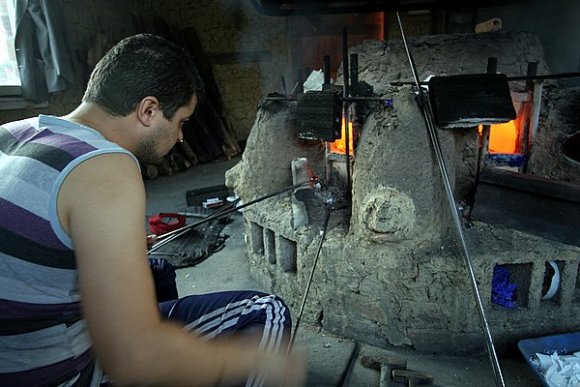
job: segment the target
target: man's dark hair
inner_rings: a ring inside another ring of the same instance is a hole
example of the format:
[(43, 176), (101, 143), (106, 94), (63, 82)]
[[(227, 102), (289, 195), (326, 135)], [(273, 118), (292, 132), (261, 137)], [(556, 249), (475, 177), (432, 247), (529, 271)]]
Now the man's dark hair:
[(171, 120), (177, 109), (188, 104), (194, 95), (201, 96), (203, 86), (200, 76), (193, 62), (184, 49), (160, 37), (149, 34), (140, 34), (123, 39), (110, 50), (98, 63), (92, 73), (82, 101), (96, 103), (102, 107), (109, 113), (116, 116), (125, 116), (130, 114), (144, 97), (153, 96), (157, 98), (165, 118)]

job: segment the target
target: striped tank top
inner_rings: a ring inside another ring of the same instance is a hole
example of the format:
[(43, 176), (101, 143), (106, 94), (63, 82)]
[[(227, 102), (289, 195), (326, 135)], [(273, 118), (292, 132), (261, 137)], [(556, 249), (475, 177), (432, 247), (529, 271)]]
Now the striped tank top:
[(108, 153), (132, 153), (105, 139), (98, 131), (55, 117), (41, 116), (0, 126), (0, 382), (0, 386), (79, 385), (99, 385), (102, 375), (90, 351), (91, 343), (81, 310), (75, 258), (71, 240), (59, 223), (56, 207), (59, 188), (68, 174), (82, 162), (97, 155)]

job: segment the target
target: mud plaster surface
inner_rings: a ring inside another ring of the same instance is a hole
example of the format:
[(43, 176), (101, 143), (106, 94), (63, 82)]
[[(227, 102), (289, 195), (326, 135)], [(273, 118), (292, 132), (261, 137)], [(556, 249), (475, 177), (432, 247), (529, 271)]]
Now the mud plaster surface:
[[(471, 352), (483, 350), (480, 323), (462, 251), (458, 248), (439, 172), (411, 86), (392, 87), (388, 82), (410, 78), (399, 42), (368, 42), (350, 50), (359, 53), (360, 79), (372, 85), (376, 93), (393, 99), (394, 108), (372, 107), (365, 121), (357, 149), (353, 172), (352, 216), (343, 211), (332, 215), (329, 230), (323, 245), (306, 308), (305, 319), (320, 323), (327, 330), (379, 346), (409, 346), (428, 352)], [(574, 280), (577, 271), (580, 249), (507, 229), (474, 222), (466, 231), (479, 290), (498, 346), (510, 344), (519, 338), (580, 327), (575, 316), (579, 311)], [(266, 102), (260, 108), (241, 162), (226, 174), (226, 182), (246, 202), (266, 193), (281, 189), (292, 184), (290, 164), (293, 158), (306, 156), (316, 173), (324, 177), (324, 152), (318, 143), (300, 141), (294, 134), (294, 103)], [(249, 238), (284, 238), (296, 244), (296, 272), (283, 272), (277, 262), (266, 259), (264, 250), (247, 249), (253, 276), (264, 285), (284, 297), (297, 312), (320, 241), (320, 223), (293, 230), (290, 197), (282, 196), (256, 205), (244, 212)], [(412, 42), (417, 64), (436, 74), (482, 72), (488, 56), (499, 56), (500, 68), (510, 75), (523, 75), (527, 61), (540, 61), (539, 69), (547, 71), (539, 41), (530, 34), (511, 34), (431, 37)], [(463, 190), (474, 168), (476, 136), (472, 132), (438, 131), (452, 184), (458, 192)], [(517, 310), (508, 310), (489, 303), (492, 273), (495, 264), (510, 264), (528, 271), (526, 305)], [(564, 263), (563, 278), (568, 279), (557, 299), (548, 303), (540, 301), (545, 261), (557, 259)], [(256, 225), (263, 229), (263, 235), (249, 232)]]

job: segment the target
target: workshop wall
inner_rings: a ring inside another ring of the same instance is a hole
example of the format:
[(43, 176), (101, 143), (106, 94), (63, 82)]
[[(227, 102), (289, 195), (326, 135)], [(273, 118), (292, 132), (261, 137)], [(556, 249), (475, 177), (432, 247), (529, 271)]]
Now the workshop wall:
[(223, 99), (227, 119), (232, 126), (238, 140), (245, 141), (255, 120), (257, 107), (266, 95), (273, 92), (283, 92), (282, 77), (286, 80), (287, 87), (291, 89), (293, 77), (289, 74), (288, 61), (289, 52), (286, 31), (287, 18), (268, 17), (261, 14), (247, 1), (225, 0), (218, 1), (212, 0), (173, 0), (161, 2), (151, 0), (141, 2), (140, 8), (147, 9), (160, 16), (174, 28), (184, 29), (194, 28), (213, 69), (214, 75)]
[[(493, 17), (498, 17), (502, 19), (504, 31), (527, 31), (538, 35), (545, 51), (547, 61), (552, 73), (576, 72), (580, 70), (580, 52), (578, 48), (580, 43), (580, 23), (578, 23), (578, 15), (580, 15), (580, 3), (575, 0), (553, 0), (548, 2), (541, 0), (534, 0), (519, 4), (514, 4), (503, 6), (478, 9), (475, 15), (475, 22), (480, 22)], [(559, 82), (571, 86), (580, 86), (580, 78), (569, 78)]]

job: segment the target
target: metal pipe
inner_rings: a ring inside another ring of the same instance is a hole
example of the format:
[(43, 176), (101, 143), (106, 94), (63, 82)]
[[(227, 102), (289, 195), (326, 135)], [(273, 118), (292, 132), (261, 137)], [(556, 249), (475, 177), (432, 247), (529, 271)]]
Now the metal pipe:
[[(580, 77), (580, 72), (566, 72), (568, 73), (548, 74), (544, 75), (524, 76), (507, 76), (506, 78), (508, 82), (517, 81), (534, 81), (556, 79), (569, 78), (573, 78)], [(415, 85), (417, 83), (413, 81), (400, 81), (396, 82), (390, 82), (389, 84), (393, 86), (411, 85)], [(419, 84), (424, 85), (428, 85), (428, 82), (419, 82)]]
[(242, 205), (226, 210), (222, 209), (217, 211), (206, 218), (195, 223), (190, 224), (164, 234), (160, 237), (166, 238), (152, 246), (147, 253), (150, 253), (158, 249), (164, 245), (189, 231), (191, 229), (202, 224), (239, 210), (240, 210), (249, 206), (278, 195), (302, 186), (308, 184), (312, 184), (314, 180), (308, 180), (310, 181), (303, 182), (287, 187), (282, 190), (271, 193), (258, 198)]
[(329, 156), (331, 152), (331, 146), (329, 142), (325, 142), (324, 144), (325, 158), (325, 183), (330, 186), (333, 185), (333, 179), (334, 181), (333, 174), (332, 162), (329, 157)]
[(288, 349), (288, 353), (290, 353), (292, 349), (300, 324), (303, 314), (307, 297), (312, 283), (315, 270), (322, 248), (325, 239), (330, 217), (331, 212), (331, 208), (326, 207), (326, 211), (324, 223), (323, 228), (320, 233), (321, 235), (317, 251), (314, 260), (307, 283), (303, 296), (298, 316), (296, 320), (296, 324), (289, 343)]
[(528, 62), (527, 72), (526, 79), (526, 91), (530, 93), (533, 89), (534, 85), (533, 79), (537, 74), (538, 62)]
[(358, 85), (359, 81), (358, 76), (358, 71), (359, 67), (358, 60), (358, 54), (350, 54), (350, 97), (354, 97), (358, 96)]
[(497, 386), (505, 387), (505, 383), (493, 342), (493, 340), (485, 313), (475, 274), (456, 205), (452, 188), (445, 163), (433, 115), (433, 109), (420, 84), (413, 59), (407, 43), (399, 13), (397, 11), (396, 15), (403, 42), (416, 85), (418, 89), (418, 96), (421, 110), (422, 110), (441, 174), (456, 230), (458, 234), (463, 250), (465, 261), (468, 271), (472, 288), (476, 302), (487, 348), (491, 363), (494, 373)]
[[(523, 121), (519, 126), (524, 128), (521, 132), (520, 144), (523, 146), (523, 152), (527, 155), (524, 164), (520, 169), (520, 172), (527, 173), (528, 163), (530, 158), (531, 144), (534, 138), (532, 135), (532, 119), (534, 118), (529, 116), (529, 111), (524, 110), (526, 113)], [(535, 98), (535, 88), (536, 82), (530, 79), (533, 76), (537, 75), (538, 62), (528, 62), (527, 74), (528, 78), (525, 91), (532, 96), (532, 110), (536, 104)]]
[(357, 340), (355, 340), (350, 354), (346, 365), (337, 383), (336, 382), (336, 387), (342, 387), (350, 385), (350, 380), (352, 372), (360, 351), (360, 342)]
[[(356, 97), (357, 96), (352, 96), (347, 98), (342, 97), (338, 97), (340, 101), (345, 102), (357, 102), (376, 101), (380, 101), (391, 102), (392, 100), (391, 98), (369, 97), (360, 96)], [(278, 96), (276, 97), (267, 97), (264, 99), (271, 101), (286, 101), (290, 102), (298, 100), (296, 97), (282, 97)]]
[(323, 58), (323, 72), (324, 77), (323, 90), (329, 90), (331, 87), (331, 59), (330, 55), (325, 55)]
[[(265, 15), (272, 16), (326, 15), (335, 14), (353, 14), (383, 12), (406, 11), (439, 10), (449, 8), (451, 2), (447, 1), (420, 0), (408, 1), (379, 0), (367, 1), (343, 1), (335, 2), (324, 0), (307, 1), (303, 0), (251, 0), (250, 3), (255, 7), (257, 11)], [(505, 5), (507, 0), (471, 0), (466, 7), (472, 7), (483, 6), (488, 7), (494, 5)], [(522, 0), (509, 0), (508, 3), (517, 3), (522, 2)]]
[(343, 32), (343, 81), (344, 85), (343, 90), (343, 116), (345, 132), (345, 146), (346, 168), (346, 179), (347, 177), (346, 196), (348, 202), (352, 196), (351, 189), (351, 175), (350, 152), (350, 148), (349, 144), (350, 140), (350, 136), (348, 128), (349, 116), (349, 103), (345, 99), (350, 97), (349, 72), (348, 42), (347, 27), (344, 27)]
[[(482, 169), (485, 164), (485, 158), (487, 157), (489, 144), (489, 138), (491, 129), (491, 125), (482, 125), (482, 131), (479, 140), (480, 140), (478, 149), (476, 170), (475, 172), (474, 185), (477, 189), (480, 175)], [(497, 74), (498, 68), (498, 58), (494, 57), (489, 57), (487, 65), (487, 74)], [(475, 192), (473, 192), (472, 202), (475, 197)]]
[(535, 139), (538, 127), (540, 111), (541, 109), (541, 101), (543, 86), (543, 81), (538, 81), (534, 82), (533, 91), (533, 96), (532, 100), (533, 102), (531, 115), (530, 119), (529, 134), (529, 140), (527, 145), (526, 158), (526, 162), (525, 166), (526, 170), (531, 160), (532, 155), (534, 151), (533, 139)]

